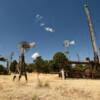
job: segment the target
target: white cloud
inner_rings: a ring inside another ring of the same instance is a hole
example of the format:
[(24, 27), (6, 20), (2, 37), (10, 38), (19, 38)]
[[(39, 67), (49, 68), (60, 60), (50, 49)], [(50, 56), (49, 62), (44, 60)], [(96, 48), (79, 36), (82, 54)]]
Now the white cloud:
[(73, 41), (70, 41), (70, 45), (74, 45), (75, 43), (74, 39)]
[(55, 32), (55, 30), (54, 29), (49, 27), (45, 27), (45, 30), (48, 32)]
[(34, 17), (39, 18), (40, 15), (38, 14)]
[(32, 55), (32, 59), (35, 60), (39, 57), (40, 57), (40, 54), (37, 52)]
[(38, 14), (35, 16), (38, 21), (39, 21), (43, 19), (43, 16), (42, 16)]
[(40, 27), (43, 27), (45, 31), (53, 33), (54, 31), (55, 33), (55, 29), (51, 28), (53, 27), (47, 27), (50, 26), (44, 23), (46, 22), (42, 20), (44, 20), (44, 17), (39, 14), (36, 14), (35, 18), (37, 18), (35, 20), (39, 23)]
[(42, 27), (45, 26), (45, 23), (40, 23), (41, 28)]

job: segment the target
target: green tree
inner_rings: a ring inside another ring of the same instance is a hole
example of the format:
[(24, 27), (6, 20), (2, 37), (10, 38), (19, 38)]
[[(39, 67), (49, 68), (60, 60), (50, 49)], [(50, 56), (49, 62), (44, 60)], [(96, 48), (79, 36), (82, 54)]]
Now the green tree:
[(57, 52), (53, 57), (53, 60), (58, 69), (63, 68), (65, 68), (66, 64), (63, 62), (68, 61), (68, 59), (65, 55), (65, 54), (61, 52)]
[(34, 63), (36, 67), (36, 71), (39, 73), (43, 72), (44, 60), (43, 61), (42, 57), (37, 57), (37, 58), (34, 62), (36, 63)]
[(49, 61), (48, 60), (44, 60), (43, 69), (44, 74), (45, 73), (49, 73)]
[(51, 60), (49, 61), (48, 62), (48, 67), (49, 73), (54, 72), (55, 72), (54, 67), (54, 62), (55, 61)]
[(27, 64), (27, 67), (26, 68), (29, 73), (36, 72), (36, 68), (35, 64), (31, 63), (32, 64)]
[(0, 65), (0, 74), (4, 74), (4, 75), (8, 74), (7, 69), (2, 65)]
[(15, 60), (11, 63), (10, 68), (11, 73), (12, 72), (15, 72), (16, 70), (17, 61)]
[(50, 73), (54, 73), (59, 71), (59, 69), (57, 64), (54, 60), (50, 60), (48, 63), (48, 69)]

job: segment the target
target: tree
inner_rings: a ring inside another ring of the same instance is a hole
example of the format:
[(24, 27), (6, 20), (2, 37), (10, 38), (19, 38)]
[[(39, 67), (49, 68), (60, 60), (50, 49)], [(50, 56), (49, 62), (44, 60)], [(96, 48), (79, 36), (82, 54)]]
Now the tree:
[(57, 52), (53, 57), (53, 60), (56, 65), (58, 68), (58, 69), (61, 68), (65, 68), (65, 66), (66, 66), (64, 62), (67, 61), (68, 61), (68, 59), (65, 55), (65, 54), (61, 52)]
[(45, 73), (49, 73), (49, 61), (48, 60), (44, 60), (43, 67), (43, 72)]
[(11, 63), (10, 68), (11, 73), (12, 72), (15, 72), (16, 70), (17, 61), (15, 60)]
[(6, 68), (2, 65), (0, 65), (0, 74), (2, 74), (7, 75), (8, 73)]
[(36, 67), (37, 72), (39, 73), (43, 72), (44, 60), (43, 61), (42, 57), (37, 57), (37, 58), (34, 62), (36, 63), (34, 63)]
[(49, 60), (51, 61), (48, 61), (48, 69), (50, 73), (53, 72), (58, 72), (58, 69), (55, 64), (53, 60)]
[(30, 73), (35, 72), (36, 72), (36, 68), (35, 64), (31, 63), (32, 64), (27, 64), (26, 70)]
[(66, 70), (65, 70), (67, 66), (69, 69), (69, 65), (68, 67), (64, 62), (68, 61), (68, 59), (65, 55), (64, 53), (60, 52), (56, 53), (53, 57), (54, 63), (55, 63), (57, 68), (60, 73), (59, 72), (59, 77), (62, 77), (62, 79), (65, 79), (66, 75)]

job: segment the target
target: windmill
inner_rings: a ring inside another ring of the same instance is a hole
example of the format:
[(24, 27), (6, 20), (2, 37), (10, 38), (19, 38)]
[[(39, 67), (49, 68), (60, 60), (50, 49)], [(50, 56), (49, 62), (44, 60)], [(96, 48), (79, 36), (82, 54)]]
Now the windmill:
[(22, 59), (19, 59), (23, 62), (25, 62), (25, 54), (30, 48), (34, 48), (36, 45), (36, 43), (35, 42), (29, 43), (25, 41), (21, 41), (23, 42), (20, 42), (18, 46), (20, 51), (20, 58)]
[(25, 41), (21, 41), (23, 42), (20, 42), (18, 46), (20, 51), (19, 62), (19, 68), (20, 74), (19, 72), (20, 76), (19, 74), (19, 81), (22, 75), (25, 75), (26, 82), (27, 80), (27, 76), (25, 66), (25, 53), (31, 48), (32, 48), (36, 47), (36, 43), (34, 42), (30, 43)]
[[(69, 51), (68, 48), (76, 43), (75, 42), (73, 39), (72, 41), (68, 40), (64, 40), (63, 44), (65, 48), (66, 48), (68, 49), (63, 52), (69, 56)], [(69, 58), (71, 57), (67, 57)]]

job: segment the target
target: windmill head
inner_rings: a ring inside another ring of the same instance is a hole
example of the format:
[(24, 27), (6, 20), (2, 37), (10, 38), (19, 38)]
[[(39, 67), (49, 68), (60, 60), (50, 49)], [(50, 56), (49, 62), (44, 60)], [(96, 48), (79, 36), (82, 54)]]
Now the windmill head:
[(64, 47), (69, 47), (70, 45), (70, 41), (68, 40), (64, 40)]
[(72, 45), (75, 45), (75, 41), (73, 39), (72, 41), (68, 40), (64, 40), (64, 47), (68, 47)]
[(23, 42), (20, 42), (18, 46), (22, 55), (23, 53), (27, 52), (30, 48), (32, 48), (36, 47), (36, 43), (34, 42), (30, 43), (26, 41), (21, 41)]
[(34, 42), (30, 43), (26, 41), (23, 41), (19, 43), (18, 47), (21, 48), (27, 49), (36, 47), (36, 43)]

